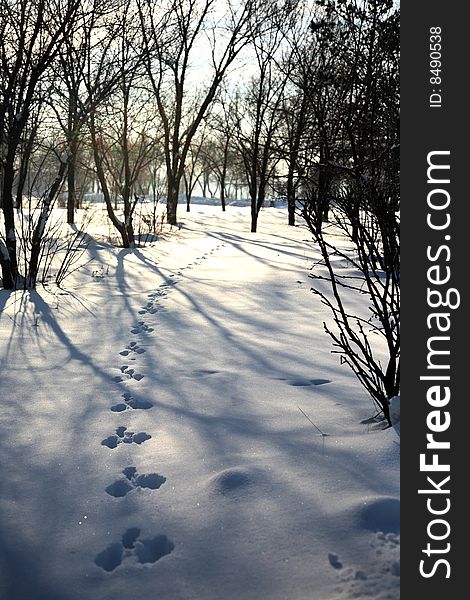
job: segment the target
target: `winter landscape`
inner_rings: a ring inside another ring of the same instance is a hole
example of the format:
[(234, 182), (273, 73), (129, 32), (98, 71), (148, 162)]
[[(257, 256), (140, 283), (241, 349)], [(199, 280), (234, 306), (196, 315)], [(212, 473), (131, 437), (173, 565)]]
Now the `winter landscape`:
[(169, 1), (157, 7), (153, 2), (1, 0), (0, 146), (2, 151), (0, 239), (0, 600), (96, 600), (154, 598), (173, 600), (399, 600), (400, 570), (399, 430), (399, 235), (397, 83), (398, 12), (392, 2), (255, 2)]
[[(305, 228), (286, 225), (286, 209), (265, 209), (259, 234), (249, 234), (249, 209), (230, 207), (224, 215), (219, 208), (196, 205), (179, 232), (134, 252), (97, 242), (93, 247), (94, 261), (65, 291), (2, 294), (2, 410), (1, 414), (2, 496), (2, 597), (66, 599), (127, 597), (210, 598), (396, 598), (399, 572), (398, 438), (393, 430), (366, 421), (377, 412), (348, 369), (333, 354), (322, 324), (328, 312), (310, 293), (309, 267), (317, 254)], [(300, 407), (325, 436), (300, 413)]]

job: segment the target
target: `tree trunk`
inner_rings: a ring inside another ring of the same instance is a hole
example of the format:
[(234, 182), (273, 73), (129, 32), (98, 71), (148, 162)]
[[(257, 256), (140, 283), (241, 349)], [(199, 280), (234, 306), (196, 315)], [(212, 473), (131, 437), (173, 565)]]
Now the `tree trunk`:
[(69, 155), (67, 175), (68, 192), (67, 197), (67, 223), (72, 224), (74, 223), (74, 213), (75, 209), (79, 208), (79, 203), (76, 188), (76, 173), (78, 149), (79, 145), (76, 132), (71, 135), (69, 142)]
[(263, 175), (263, 183), (260, 182), (255, 197), (255, 201), (252, 200), (252, 225), (251, 232), (256, 232), (259, 213), (261, 209), (264, 205), (266, 197), (266, 181)]
[(221, 175), (220, 180), (220, 196), (222, 211), (225, 212), (226, 208), (226, 177), (227, 172), (228, 154), (227, 155), (228, 144), (226, 144), (224, 148), (224, 158)]
[(77, 206), (76, 185), (75, 181), (76, 167), (76, 147), (75, 143), (71, 143), (70, 148), (69, 161), (67, 175), (67, 183), (68, 187), (67, 198), (67, 224), (74, 224), (75, 209)]
[(177, 225), (177, 209), (179, 193), (179, 186), (181, 179), (175, 174), (171, 172), (167, 172), (167, 181), (168, 179), (167, 188), (167, 222), (171, 225)]
[[(386, 371), (384, 381), (384, 385), (387, 396), (389, 400), (400, 393), (400, 384), (398, 379), (397, 381), (397, 372), (399, 375), (399, 367), (397, 370), (397, 361), (395, 353), (390, 353), (391, 357)], [(384, 414), (390, 424), (390, 416), (388, 403), (384, 409)]]
[(14, 285), (14, 281), (11, 269), (11, 264), (9, 252), (7, 248), (4, 243), (0, 239), (0, 264), (2, 271), (2, 277), (3, 285), (4, 289), (13, 289)]
[(289, 165), (287, 180), (287, 190), (288, 212), (288, 224), (291, 226), (295, 226), (295, 197), (294, 170), (294, 162), (291, 158)]
[(169, 192), (167, 202), (167, 222), (171, 225), (177, 226), (177, 212), (178, 194), (173, 189), (170, 193), (170, 189)]
[(68, 190), (67, 197), (67, 224), (74, 224), (74, 220), (75, 208), (77, 208), (76, 181), (76, 164), (78, 148), (78, 143), (77, 136), (78, 132), (77, 127), (77, 98), (74, 91), (70, 91), (69, 100), (67, 128), (68, 147), (69, 161), (67, 175)]
[(186, 203), (186, 212), (190, 212), (191, 192), (191, 181), (188, 181), (186, 174), (183, 177), (184, 185), (185, 189)]
[(111, 197), (103, 168), (101, 159), (98, 148), (95, 125), (93, 115), (91, 115), (90, 122), (90, 131), (91, 135), (93, 152), (96, 170), (97, 175), (106, 205), (108, 216), (116, 229), (117, 229), (121, 236), (124, 248), (130, 248), (130, 243), (134, 243), (132, 224), (131, 220), (127, 223), (122, 223), (117, 217), (113, 208)]
[(123, 240), (123, 247), (128, 248), (135, 248), (135, 237), (134, 230), (131, 218), (129, 221), (126, 217), (126, 221), (123, 225), (121, 231), (120, 229), (121, 236)]
[(4, 163), (3, 174), (3, 190), (2, 205), (4, 217), (6, 247), (9, 257), (9, 261), (2, 259), (2, 267), (3, 285), (5, 289), (13, 289), (16, 282), (17, 274), (17, 265), (16, 242), (15, 223), (13, 197), (12, 193), (15, 173), (14, 166), (14, 152), (9, 152)]
[(224, 213), (226, 209), (225, 184), (225, 178), (224, 176), (221, 180), (221, 185), (220, 198), (222, 210)]
[(289, 162), (287, 182), (288, 217), (288, 224), (291, 226), (295, 226), (296, 191), (295, 184), (295, 167), (298, 159), (300, 146), (303, 132), (304, 132), (307, 112), (306, 108), (308, 103), (307, 96), (304, 91), (302, 95), (302, 99), (295, 126), (294, 134), (289, 143)]
[(20, 209), (23, 204), (23, 192), (28, 170), (29, 157), (26, 149), (22, 157), (21, 161), (16, 194), (15, 208)]
[(204, 172), (203, 175), (203, 185), (202, 187), (203, 195), (204, 199), (206, 197), (207, 183), (207, 179), (206, 172)]
[(258, 188), (258, 195), (255, 190), (251, 195), (251, 232), (256, 234), (257, 230), (257, 225), (259, 212), (262, 204), (262, 199), (260, 199), (260, 191)]
[(28, 138), (22, 155), (20, 168), (17, 187), (15, 207), (18, 209), (22, 207), (22, 202), (23, 192), (27, 177), (29, 164), (31, 155), (33, 150), (33, 146), (38, 127), (34, 126)]

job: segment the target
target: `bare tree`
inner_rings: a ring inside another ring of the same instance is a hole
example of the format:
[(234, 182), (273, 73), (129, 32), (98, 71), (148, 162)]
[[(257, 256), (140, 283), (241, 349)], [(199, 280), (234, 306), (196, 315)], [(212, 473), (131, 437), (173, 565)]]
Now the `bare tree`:
[(202, 149), (203, 158), (207, 165), (206, 169), (216, 178), (218, 186), (222, 211), (226, 211), (226, 200), (228, 192), (228, 182), (231, 169), (236, 164), (236, 121), (233, 120), (231, 115), (236, 110), (236, 99), (230, 97), (230, 93), (226, 90), (221, 90), (216, 104), (208, 122), (211, 133), (208, 142)]
[(237, 109), (234, 113), (236, 120), (236, 137), (238, 146), (245, 168), (251, 201), (251, 231), (256, 233), (259, 213), (265, 201), (269, 183), (275, 171), (279, 158), (277, 150), (276, 138), (282, 117), (281, 109), (284, 89), (287, 81), (287, 76), (278, 69), (274, 56), (279, 49), (283, 36), (281, 28), (276, 28), (269, 31), (267, 35), (261, 36), (255, 41), (255, 52), (257, 61), (258, 73), (252, 80), (242, 100), (239, 100)]
[(0, 58), (2, 66), (0, 81), (0, 139), (2, 178), (1, 203), (4, 217), (5, 233), (4, 249), (1, 253), (1, 260), (4, 288), (14, 288), (17, 274), (16, 237), (13, 193), (14, 187), (17, 156), (23, 133), (28, 122), (32, 108), (36, 102), (36, 93), (45, 73), (56, 59), (60, 46), (75, 26), (80, 2), (76, 0), (57, 0), (53, 2), (42, 0), (0, 0), (0, 11), (2, 18), (0, 29)]
[(311, 62), (309, 58), (314, 60), (315, 54), (311, 52), (304, 52), (303, 45), (300, 40), (304, 39), (304, 31), (299, 26), (300, 32), (296, 30), (294, 36), (288, 38), (291, 45), (290, 49), (283, 58), (281, 67), (288, 80), (285, 87), (281, 105), (282, 117), (282, 125), (278, 151), (287, 166), (287, 172), (285, 180), (285, 190), (288, 206), (288, 224), (294, 227), (296, 220), (297, 195), (300, 190), (305, 170), (305, 156), (309, 151), (307, 139), (312, 126), (311, 119), (312, 113), (310, 105), (311, 96), (307, 91), (313, 75)]
[(43, 103), (41, 98), (31, 109), (30, 118), (23, 131), (20, 145), (18, 147), (18, 152), (19, 168), (16, 174), (16, 195), (15, 208), (21, 211), (23, 202), (23, 195), (28, 175), (31, 157), (38, 148), (38, 134), (43, 116)]
[[(117, 22), (119, 29), (113, 32), (117, 53), (113, 62), (119, 77), (116, 91), (101, 109), (93, 108), (89, 122), (93, 152), (97, 174), (104, 197), (109, 218), (121, 235), (123, 246), (127, 248), (135, 246), (133, 216), (138, 200), (139, 178), (153, 160), (157, 141), (151, 138), (149, 131), (152, 126), (151, 100), (143, 83), (143, 68), (140, 29), (130, 8), (126, 6), (122, 11), (121, 17)], [(119, 218), (112, 200), (111, 189), (117, 190), (123, 205), (123, 221)]]
[[(116, 60), (119, 53), (116, 42), (122, 23), (122, 13), (128, 10), (127, 4), (121, 0), (90, 0), (81, 6), (74, 34), (65, 38), (59, 52), (54, 93), (50, 104), (62, 128), (67, 142), (68, 154), (67, 181), (67, 223), (74, 223), (74, 211), (80, 205), (76, 187), (77, 170), (79, 166), (78, 157), (84, 126), (88, 121), (90, 112), (97, 109), (113, 92), (122, 78), (122, 73)], [(124, 66), (130, 70), (134, 68), (135, 60)]]
[[(306, 185), (307, 200), (303, 214), (320, 249), (326, 274), (322, 274), (318, 267), (312, 274), (313, 278), (328, 279), (331, 294), (317, 287), (313, 290), (331, 310), (336, 328), (324, 325), (343, 359), (352, 369), (390, 423), (389, 399), (399, 393), (400, 329), (399, 324), (400, 290), (398, 151), (399, 143), (398, 95), (399, 12), (390, 1), (371, 0), (365, 3), (331, 1), (322, 3), (323, 12), (320, 19), (312, 23), (312, 36), (322, 35), (322, 53), (317, 54), (318, 68), (317, 75), (307, 89), (317, 130), (312, 132), (312, 145), (317, 147), (310, 181)], [(352, 291), (366, 296), (370, 313), (368, 317), (351, 314), (348, 308), (348, 294)], [(325, 199), (332, 204), (331, 221), (348, 245), (336, 245), (324, 227)], [(387, 361), (383, 366), (373, 342), (373, 333), (383, 338), (387, 349)], [(339, 257), (349, 266), (349, 272), (339, 272), (332, 257)], [(328, 61), (333, 54), (335, 58), (334, 64)]]
[(33, 227), (31, 239), (30, 255), (27, 261), (27, 268), (25, 280), (25, 287), (35, 287), (36, 285), (40, 262), (43, 238), (46, 231), (46, 227), (52, 207), (61, 188), (67, 168), (67, 156), (65, 154), (57, 156), (59, 164), (56, 176), (49, 188), (44, 195), (40, 204), (39, 216)]
[[(148, 71), (163, 126), (167, 181), (167, 217), (169, 223), (176, 224), (178, 196), (186, 160), (193, 138), (216, 95), (218, 89), (229, 68), (252, 39), (255, 32), (263, 28), (271, 15), (278, 10), (277, 2), (253, 0), (241, 3), (230, 0), (225, 0), (223, 10), (217, 0), (171, 0), (157, 5), (150, 0), (139, 0), (141, 20), (146, 42)], [(195, 87), (196, 82), (191, 77), (191, 69), (201, 51), (208, 54), (211, 60), (211, 65), (204, 82)]]

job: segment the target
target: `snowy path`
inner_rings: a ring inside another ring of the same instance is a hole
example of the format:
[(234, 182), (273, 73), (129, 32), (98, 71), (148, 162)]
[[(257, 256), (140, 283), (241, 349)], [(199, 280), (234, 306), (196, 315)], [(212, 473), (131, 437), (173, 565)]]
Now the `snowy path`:
[[(247, 233), (247, 213), (242, 208), (224, 216), (212, 209), (196, 210), (176, 237), (133, 253), (103, 246), (95, 250), (103, 265), (100, 276), (77, 279), (74, 294), (49, 302), (38, 294), (8, 299), (0, 323), (3, 370), (0, 437), (0, 598), (15, 600), (107, 600), (115, 597), (215, 600), (323, 600), (365, 594), (378, 599), (398, 599), (398, 448), (393, 431), (381, 432), (359, 423), (374, 410), (347, 369), (339, 366), (321, 326), (325, 311), (309, 291), (308, 269), (313, 255), (306, 230), (285, 227), (283, 210), (264, 211), (257, 236)], [(321, 437), (298, 409), (303, 409), (328, 437)]]

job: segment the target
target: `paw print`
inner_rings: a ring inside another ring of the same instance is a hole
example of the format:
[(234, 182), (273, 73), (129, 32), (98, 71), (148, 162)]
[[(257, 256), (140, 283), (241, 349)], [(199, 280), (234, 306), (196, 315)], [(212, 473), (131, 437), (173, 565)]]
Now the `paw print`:
[(111, 407), (111, 412), (122, 412), (126, 410), (132, 409), (136, 409), (147, 410), (153, 407), (153, 405), (151, 402), (144, 400), (139, 400), (134, 398), (128, 391), (121, 396), (124, 400), (124, 402), (119, 403)]
[(135, 369), (129, 367), (129, 365), (124, 365), (120, 367), (121, 375), (116, 376), (112, 379), (117, 383), (119, 383), (128, 379), (133, 379), (139, 381), (144, 378), (144, 375), (135, 371)]
[(126, 427), (121, 426), (116, 429), (116, 434), (104, 439), (100, 444), (109, 447), (107, 448), (113, 449), (117, 447), (121, 443), (135, 443), (139, 445), (143, 443), (149, 439), (151, 439), (150, 435), (144, 432), (135, 433), (131, 431), (128, 431)]
[(127, 467), (122, 472), (125, 477), (116, 481), (105, 489), (108, 494), (116, 498), (123, 497), (132, 490), (140, 488), (144, 488), (154, 490), (158, 489), (166, 482), (166, 478), (156, 473), (138, 475), (135, 467)]
[(99, 567), (108, 572), (115, 570), (122, 562), (126, 558), (135, 557), (140, 564), (154, 563), (174, 550), (174, 544), (168, 539), (166, 535), (158, 535), (150, 539), (139, 539), (140, 535), (140, 529), (136, 528), (128, 528), (122, 536), (121, 542), (114, 543), (107, 546), (107, 548), (98, 554), (95, 559), (95, 564)]
[(118, 354), (122, 356), (128, 356), (132, 354), (132, 353), (141, 354), (145, 352), (145, 349), (139, 346), (138, 346), (136, 342), (130, 342), (126, 348)]

